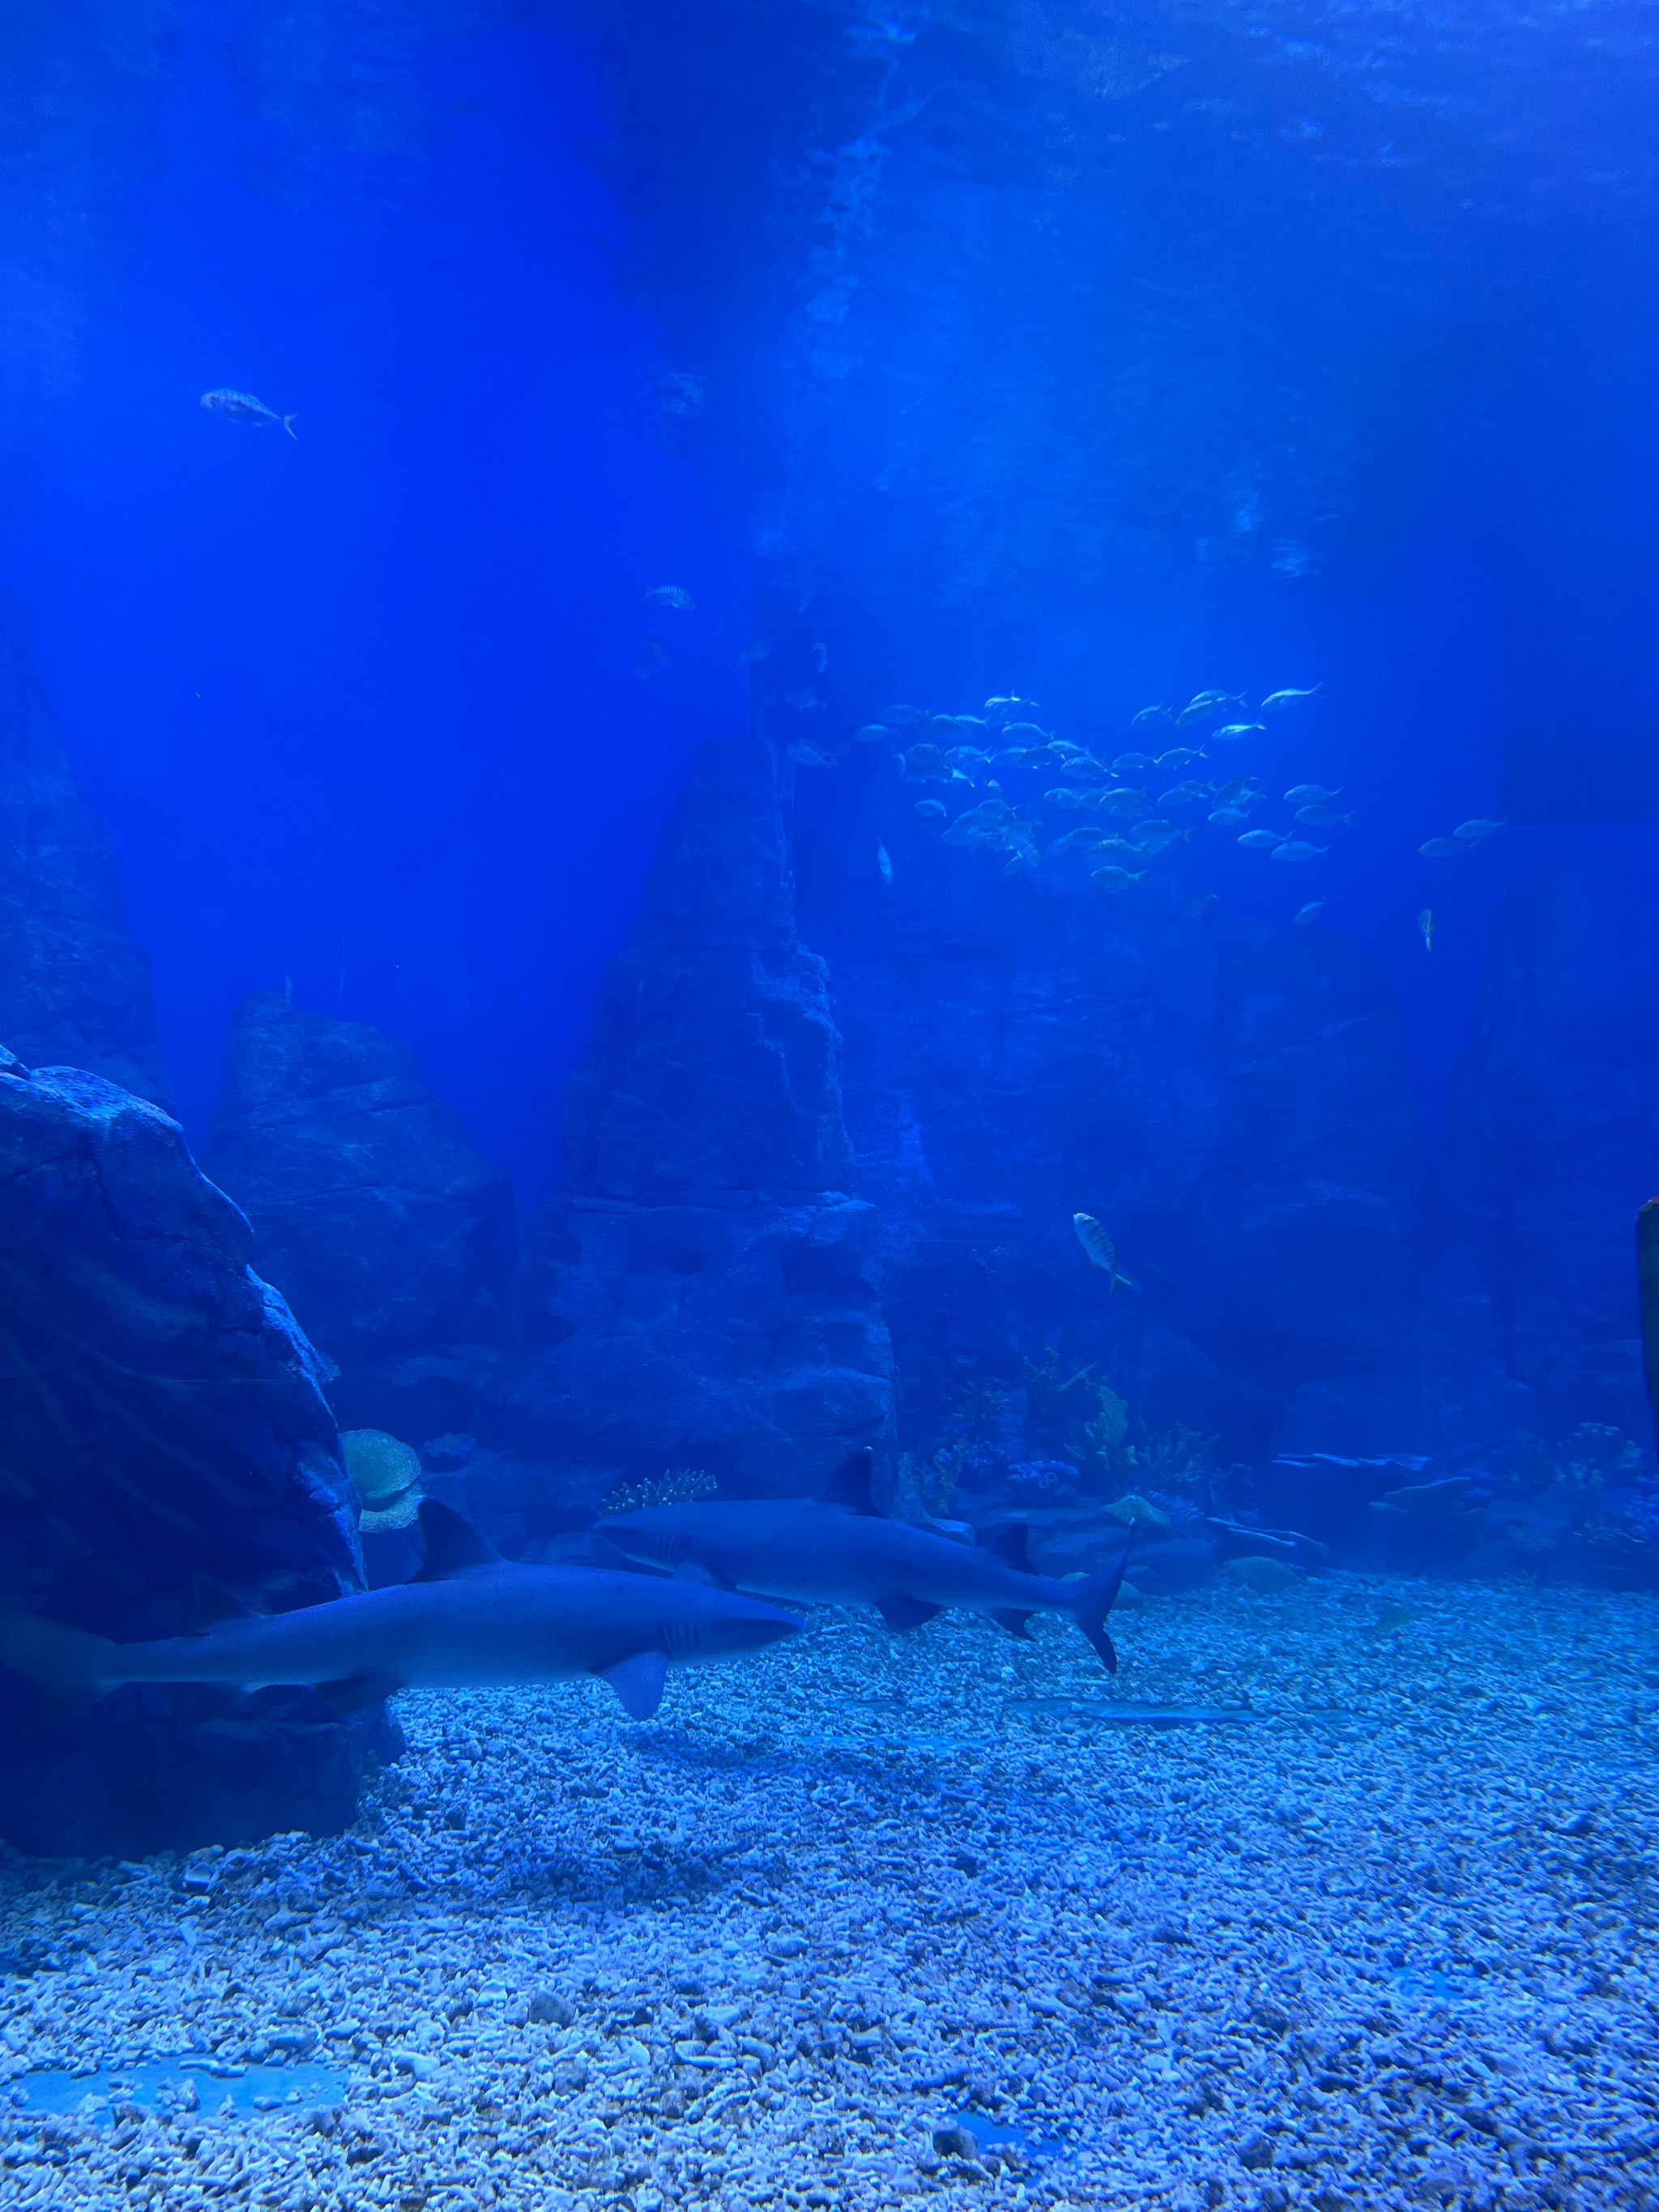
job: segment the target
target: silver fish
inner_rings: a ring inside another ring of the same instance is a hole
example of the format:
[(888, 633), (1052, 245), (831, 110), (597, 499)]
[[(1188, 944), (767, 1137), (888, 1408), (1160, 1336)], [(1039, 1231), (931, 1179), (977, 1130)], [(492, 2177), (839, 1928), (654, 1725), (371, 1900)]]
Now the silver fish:
[(1433, 837), (1422, 843), (1418, 849), (1421, 856), (1439, 859), (1456, 856), (1472, 849), (1471, 846), (1447, 837)]
[(664, 584), (647, 591), (643, 595), (644, 602), (655, 604), (682, 612), (695, 611), (696, 603), (692, 594), (683, 587), (672, 584)]
[(1286, 688), (1267, 696), (1261, 703), (1261, 711), (1279, 711), (1291, 703), (1315, 696), (1323, 688), (1322, 684), (1303, 690)]
[(1298, 911), (1294, 919), (1297, 926), (1305, 927), (1316, 921), (1325, 909), (1326, 901), (1313, 901), (1305, 905)]
[(1115, 1248), (1112, 1239), (1098, 1220), (1085, 1212), (1078, 1212), (1072, 1216), (1074, 1231), (1091, 1264), (1109, 1273), (1109, 1293), (1114, 1292), (1120, 1284), (1132, 1290), (1138, 1286), (1118, 1268)]
[(1245, 736), (1263, 730), (1265, 726), (1258, 722), (1237, 722), (1221, 726), (1209, 732), (1212, 742), (1237, 742)]
[(246, 423), (254, 427), (282, 426), (291, 437), (298, 438), (293, 428), (295, 415), (280, 415), (253, 395), (232, 388), (218, 388), (202, 394), (199, 404), (206, 410), (228, 420)]
[(1352, 827), (1355, 817), (1352, 811), (1343, 813), (1329, 802), (1316, 802), (1297, 807), (1295, 817), (1297, 820), (1316, 826), (1340, 826)]
[(1206, 816), (1209, 822), (1218, 826), (1231, 826), (1248, 821), (1248, 812), (1238, 805), (1229, 805), (1216, 808)]
[(927, 820), (944, 820), (949, 811), (943, 802), (934, 799), (927, 799), (915, 804), (914, 811), (919, 816)]
[(894, 879), (894, 871), (890, 856), (884, 845), (878, 842), (876, 850), (877, 863), (879, 874), (884, 884), (890, 886)]
[(1120, 755), (1111, 763), (1111, 773), (1120, 775), (1146, 771), (1159, 764), (1157, 760), (1142, 753), (1131, 751)]
[(122, 1644), (24, 1613), (0, 1614), (0, 1659), (37, 1684), (60, 1715), (85, 1709), (124, 1683), (215, 1683), (243, 1688), (313, 1685), (342, 1712), (374, 1704), (403, 1688), (489, 1687), (592, 1675), (606, 1680), (633, 1718), (647, 1718), (659, 1706), (671, 1663), (703, 1662), (758, 1650), (800, 1631), (796, 1617), (735, 1593), (587, 1568), (529, 1566), (507, 1563), (457, 1516), (431, 1499), (420, 1509), (427, 1563), (414, 1581), (270, 1615), (233, 1618), (198, 1636)]
[(1302, 862), (1327, 854), (1330, 848), (1317, 847), (1304, 840), (1288, 838), (1274, 846), (1271, 857), (1277, 860), (1291, 863)]
[(1145, 872), (1133, 872), (1114, 864), (1091, 870), (1091, 881), (1105, 891), (1115, 893), (1126, 891), (1145, 880)]
[(1276, 849), (1282, 841), (1278, 834), (1266, 830), (1255, 830), (1244, 833), (1237, 841), (1239, 845), (1248, 850), (1271, 851)]
[(1141, 709), (1131, 718), (1130, 727), (1140, 726), (1159, 720), (1170, 720), (1173, 719), (1173, 710), (1168, 704), (1156, 704)]
[(1322, 802), (1333, 803), (1343, 794), (1340, 788), (1328, 790), (1315, 784), (1300, 784), (1291, 788), (1285, 795), (1286, 802), (1293, 805), (1299, 805)]
[(1507, 824), (1504, 822), (1475, 818), (1458, 825), (1453, 831), (1453, 836), (1460, 842), (1470, 845), (1478, 844)]
[(878, 723), (869, 723), (860, 727), (854, 733), (854, 742), (869, 744), (884, 742), (890, 738), (894, 733), (884, 725)]
[(1182, 805), (1192, 804), (1201, 799), (1207, 800), (1212, 795), (1212, 788), (1208, 784), (1195, 781), (1187, 781), (1160, 794), (1158, 803), (1166, 805)]
[(1177, 771), (1208, 757), (1201, 748), (1177, 747), (1157, 757), (1152, 764), (1160, 769)]

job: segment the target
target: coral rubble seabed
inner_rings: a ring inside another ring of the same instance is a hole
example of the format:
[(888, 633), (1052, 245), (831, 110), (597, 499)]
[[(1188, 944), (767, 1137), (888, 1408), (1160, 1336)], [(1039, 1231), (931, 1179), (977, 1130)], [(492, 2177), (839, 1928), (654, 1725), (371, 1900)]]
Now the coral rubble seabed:
[[(1650, 1596), (1341, 1577), (1269, 1595), (1225, 1587), (1123, 1616), (1124, 1673), (1109, 1682), (1066, 1623), (1042, 1620), (1027, 1647), (971, 1619), (946, 1619), (901, 1642), (860, 1617), (820, 1614), (803, 1644), (727, 1673), (678, 1675), (656, 1724), (629, 1725), (602, 1690), (405, 1697), (409, 1755), (380, 1776), (349, 1832), (118, 1866), (0, 1863), (0, 2191), (7, 2207), (428, 2208), (887, 2206), (913, 2197), (1091, 2208), (1658, 2206), (1652, 1952), (1659, 1694)], [(298, 2063), (338, 2082), (338, 2100), (220, 2111), (242, 2066)], [(100, 2070), (112, 2098), (56, 2115), (22, 2100), (46, 2069)], [(192, 2089), (144, 2105), (121, 2094), (122, 2068), (193, 2052)], [(1180, 1715), (1249, 1707), (1254, 1726), (1181, 1726)], [(1126, 1707), (1161, 1709), (1169, 1726), (1124, 1725)]]

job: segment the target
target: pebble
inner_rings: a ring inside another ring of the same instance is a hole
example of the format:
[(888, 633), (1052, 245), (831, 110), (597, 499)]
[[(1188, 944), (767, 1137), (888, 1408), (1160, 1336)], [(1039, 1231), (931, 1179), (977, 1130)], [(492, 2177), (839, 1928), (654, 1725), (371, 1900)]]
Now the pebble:
[[(1257, 1726), (1128, 1731), (1090, 1720), (1103, 1678), (1068, 1623), (1044, 1620), (1021, 1646), (976, 1620), (947, 1617), (900, 1639), (860, 1615), (821, 1613), (799, 1642), (738, 1668), (677, 1674), (657, 1721), (631, 1726), (601, 1687), (401, 1698), (408, 1756), (373, 1779), (349, 1832), (118, 1864), (1, 1861), (0, 2071), (0, 2200), (9, 2212), (201, 2212), (228, 2203), (289, 2212), (774, 2212), (959, 2204), (1146, 2212), (1326, 2212), (1436, 2204), (1469, 2212), (1659, 2212), (1650, 2055), (1656, 2013), (1650, 1929), (1659, 1847), (1650, 1597), (1323, 1574), (1263, 1595), (1230, 1578), (1206, 1593), (1149, 1601), (1121, 1626), (1123, 1696), (1172, 1711), (1249, 1707)], [(113, 2085), (79, 2112), (31, 2111), (27, 2082), (54, 2069)], [(306, 2069), (304, 2099), (222, 2095), (252, 2066)], [(138, 2096), (120, 2069), (175, 2063), (180, 2088)], [(1411, 1618), (1378, 1638), (1404, 1595)]]

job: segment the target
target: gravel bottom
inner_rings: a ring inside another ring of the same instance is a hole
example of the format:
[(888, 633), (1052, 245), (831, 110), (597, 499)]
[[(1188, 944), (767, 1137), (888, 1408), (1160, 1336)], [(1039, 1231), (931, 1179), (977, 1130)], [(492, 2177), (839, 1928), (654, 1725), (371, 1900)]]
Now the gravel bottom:
[[(823, 1613), (798, 1644), (720, 1671), (676, 1674), (658, 1721), (635, 1727), (599, 1686), (400, 1698), (409, 1755), (374, 1780), (350, 1833), (112, 1866), (0, 1860), (0, 2204), (23, 2208), (396, 2208), (404, 2212), (900, 2204), (1285, 2208), (1659, 2208), (1656, 1605), (1644, 1597), (1327, 1577), (1279, 1595), (1225, 1588), (1116, 1618), (1124, 1671), (1111, 1683), (1068, 1624), (1044, 1621), (1024, 1645), (972, 1619), (943, 1620), (902, 1640), (855, 1616)], [(41, 2113), (52, 2069), (90, 2076), (79, 2108)]]

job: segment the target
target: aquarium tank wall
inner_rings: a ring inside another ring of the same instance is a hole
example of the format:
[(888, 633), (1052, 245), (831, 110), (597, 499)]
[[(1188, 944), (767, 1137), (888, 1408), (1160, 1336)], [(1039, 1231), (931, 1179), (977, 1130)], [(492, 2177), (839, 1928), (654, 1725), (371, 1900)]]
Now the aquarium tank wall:
[(0, 2203), (410, 2212), (876, 2212), (928, 2202), (1153, 2212), (1638, 2212), (1659, 2206), (1652, 1889), (1659, 1844), (1659, 665), (1655, 660), (1659, 35), (1618, 0), (1393, 9), (1108, 0), (109, 0), (13, 14), (0, 48)]

